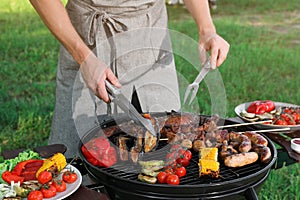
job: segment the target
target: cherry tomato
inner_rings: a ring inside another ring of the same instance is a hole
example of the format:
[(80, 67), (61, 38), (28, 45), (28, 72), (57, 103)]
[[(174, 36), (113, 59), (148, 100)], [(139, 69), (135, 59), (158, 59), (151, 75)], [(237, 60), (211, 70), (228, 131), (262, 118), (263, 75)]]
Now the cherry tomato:
[(178, 155), (181, 156), (183, 156), (186, 150), (182, 148), (181, 147), (178, 151)]
[(160, 172), (157, 176), (158, 182), (164, 184), (162, 183), (166, 183), (166, 182), (168, 175), (167, 173), (162, 171), (163, 172)]
[(186, 168), (183, 166), (179, 167), (178, 167), (175, 172), (176, 174), (179, 178), (185, 176), (186, 174)]
[(176, 161), (178, 164), (183, 166), (186, 167), (189, 165), (190, 161), (188, 159), (184, 158), (178, 158)]
[(296, 125), (296, 123), (293, 119), (289, 119), (287, 120), (286, 120), (289, 126), (290, 125)]
[(292, 113), (292, 110), (290, 108), (286, 108), (282, 111), (285, 113), (289, 113), (288, 114)]
[(43, 171), (39, 174), (38, 178), (38, 182), (42, 184), (49, 183), (47, 182), (51, 181), (53, 177), (51, 172), (47, 171)]
[(43, 193), (42, 192), (37, 190), (32, 190), (34, 191), (31, 191), (27, 197), (27, 200), (43, 200)]
[(173, 144), (170, 149), (170, 152), (177, 151), (181, 148), (181, 145), (179, 144)]
[(166, 155), (166, 158), (167, 162), (171, 162), (176, 160), (176, 153), (177, 155), (176, 151), (173, 151), (169, 153)]
[(293, 113), (292, 114), (294, 121), (299, 121), (300, 119), (300, 115), (295, 112)]
[(63, 181), (65, 181), (67, 183), (74, 183), (77, 179), (77, 174), (75, 172), (71, 171), (67, 171), (63, 173), (62, 177)]
[(66, 190), (66, 183), (62, 180), (54, 180), (52, 183), (52, 184), (56, 189), (57, 192), (62, 192)]
[(287, 121), (284, 119), (278, 119), (275, 123), (275, 125), (288, 125)]
[(43, 185), (43, 186), (40, 190), (42, 193), (44, 198), (50, 198), (56, 196), (56, 188), (52, 185), (45, 184), (47, 185)]
[(172, 174), (168, 176), (167, 179), (167, 184), (173, 185), (177, 185), (181, 182), (180, 181), (178, 176), (174, 174)]
[(190, 150), (186, 150), (183, 155), (185, 159), (190, 160), (191, 160), (192, 156), (192, 154)]

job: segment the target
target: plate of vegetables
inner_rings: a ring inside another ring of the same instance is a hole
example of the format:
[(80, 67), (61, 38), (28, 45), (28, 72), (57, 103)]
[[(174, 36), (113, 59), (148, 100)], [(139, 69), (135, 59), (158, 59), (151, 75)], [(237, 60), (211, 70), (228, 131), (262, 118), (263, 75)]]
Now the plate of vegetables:
[(300, 106), (293, 104), (281, 102), (275, 102), (271, 100), (255, 100), (257, 101), (247, 102), (239, 105), (235, 108), (235, 112), (238, 117), (247, 122), (268, 121), (268, 122), (261, 124), (255, 124), (254, 126), (258, 128), (270, 129), (285, 128), (290, 128), (290, 130), (300, 130)]
[(41, 158), (39, 154), (30, 150), (30, 151), (21, 152), (18, 156), (12, 159), (7, 159), (0, 163), (0, 200), (9, 197), (25, 200), (36, 200), (46, 198), (49, 200), (63, 199), (75, 192), (81, 184), (82, 178), (80, 171), (75, 167), (67, 163), (64, 155), (60, 153), (57, 153), (47, 159)]

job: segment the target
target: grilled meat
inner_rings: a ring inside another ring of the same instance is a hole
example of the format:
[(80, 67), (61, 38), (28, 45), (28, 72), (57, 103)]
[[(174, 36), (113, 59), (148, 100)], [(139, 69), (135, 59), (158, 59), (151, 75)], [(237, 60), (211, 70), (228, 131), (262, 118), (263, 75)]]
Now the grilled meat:
[(123, 136), (121, 136), (117, 139), (119, 139), (118, 144), (119, 142), (119, 152), (120, 158), (123, 162), (124, 161), (128, 160), (129, 157), (128, 152), (126, 141), (128, 140), (128, 138)]
[(230, 167), (240, 167), (256, 162), (258, 159), (258, 154), (255, 152), (245, 152), (243, 153), (235, 154), (225, 157), (224, 162), (225, 166)]

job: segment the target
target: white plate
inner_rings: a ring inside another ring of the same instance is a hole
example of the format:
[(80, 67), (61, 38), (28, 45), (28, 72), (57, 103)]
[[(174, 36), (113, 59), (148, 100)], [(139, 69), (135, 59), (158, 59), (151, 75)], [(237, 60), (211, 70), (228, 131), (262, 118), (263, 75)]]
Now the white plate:
[[(283, 125), (265, 124), (255, 124), (254, 126), (259, 129), (272, 129), (285, 128), (289, 127), (291, 131), (297, 130), (300, 130), (300, 125), (289, 125), (283, 126)], [(243, 110), (247, 110), (247, 109), (249, 106), (253, 101), (252, 102), (248, 102), (241, 104), (236, 107), (235, 106), (235, 111), (236, 115), (242, 119), (243, 120), (247, 122), (253, 122), (248, 119), (240, 115), (240, 114)], [(274, 102), (276, 107), (276, 108), (281, 107), (289, 107), (300, 108), (300, 106), (298, 105), (286, 103), (280, 102)]]
[[(49, 200), (61, 200), (69, 196), (75, 192), (78, 189), (82, 182), (82, 177), (80, 171), (75, 167), (71, 165), (67, 165), (65, 169), (66, 170), (68, 170), (69, 169), (74, 171), (77, 175), (77, 180), (73, 183), (69, 184), (67, 183), (66, 191), (62, 192), (58, 192), (55, 197), (49, 198), (46, 199)], [(22, 199), (25, 200), (27, 200), (27, 198)]]

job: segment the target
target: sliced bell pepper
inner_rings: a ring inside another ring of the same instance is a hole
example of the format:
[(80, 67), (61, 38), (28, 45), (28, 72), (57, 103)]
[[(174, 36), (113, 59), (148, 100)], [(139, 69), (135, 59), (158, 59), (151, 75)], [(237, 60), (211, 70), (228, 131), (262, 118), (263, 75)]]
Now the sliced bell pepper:
[(11, 173), (15, 175), (16, 175), (20, 176), (22, 172), (22, 171), (26, 170), (26, 167), (38, 166), (40, 167), (42, 166), (44, 161), (43, 160), (35, 159), (32, 159), (24, 161), (18, 163), (14, 168)]
[(16, 175), (15, 175), (8, 171), (6, 171), (2, 173), (2, 179), (10, 185), (13, 180), (15, 183), (20, 182), (20, 184), (21, 186), (24, 181), (24, 177), (23, 177)]

